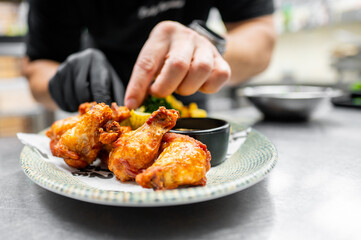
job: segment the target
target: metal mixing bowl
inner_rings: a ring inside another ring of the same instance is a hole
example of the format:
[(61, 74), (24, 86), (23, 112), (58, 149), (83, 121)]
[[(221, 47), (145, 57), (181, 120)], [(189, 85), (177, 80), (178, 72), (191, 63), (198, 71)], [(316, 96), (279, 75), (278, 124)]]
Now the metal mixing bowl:
[(332, 97), (340, 96), (342, 94), (340, 90), (334, 89), (330, 87), (299, 85), (262, 85), (258, 86), (247, 87), (240, 90), (240, 95), (248, 98), (255, 106), (259, 110), (264, 114), (265, 119), (270, 120), (293, 120), (300, 121), (309, 119), (322, 102), (328, 100)]

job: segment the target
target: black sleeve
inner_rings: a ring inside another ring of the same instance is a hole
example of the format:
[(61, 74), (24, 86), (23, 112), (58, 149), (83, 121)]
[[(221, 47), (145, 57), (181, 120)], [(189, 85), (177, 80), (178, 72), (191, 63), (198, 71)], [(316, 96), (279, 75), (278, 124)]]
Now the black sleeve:
[(238, 1), (232, 0), (218, 0), (216, 5), (222, 17), (222, 19), (225, 23), (230, 22), (234, 22), (241, 21), (265, 15), (272, 14), (274, 10), (273, 0), (236, 0)]
[(80, 38), (82, 29), (79, 18), (75, 6), (71, 6), (71, 1), (61, 0), (29, 0), (28, 29), (28, 33), (26, 39), (26, 54), (31, 60), (42, 59), (48, 59), (60, 62), (62, 62), (71, 54), (79, 50), (80, 44)]

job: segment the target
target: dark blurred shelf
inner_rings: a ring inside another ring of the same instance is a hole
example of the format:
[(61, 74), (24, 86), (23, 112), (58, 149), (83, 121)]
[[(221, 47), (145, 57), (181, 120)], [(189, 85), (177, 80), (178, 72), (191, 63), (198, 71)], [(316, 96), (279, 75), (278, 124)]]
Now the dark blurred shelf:
[(361, 101), (357, 101), (355, 97), (346, 96), (340, 97), (332, 99), (333, 106), (334, 105), (338, 107), (345, 107), (350, 108), (361, 109)]
[(0, 36), (0, 43), (20, 43), (25, 41), (25, 36)]

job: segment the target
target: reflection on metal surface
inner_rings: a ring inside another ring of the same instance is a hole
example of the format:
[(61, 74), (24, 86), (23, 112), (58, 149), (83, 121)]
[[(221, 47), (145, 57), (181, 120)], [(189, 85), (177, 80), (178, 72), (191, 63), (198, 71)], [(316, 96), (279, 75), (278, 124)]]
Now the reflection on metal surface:
[(275, 120), (308, 120), (317, 109), (321, 103), (328, 100), (333, 97), (339, 96), (343, 93), (340, 90), (327, 87), (323, 87), (299, 85), (259, 85), (261, 86), (247, 87), (240, 90), (240, 95), (248, 98), (264, 115), (266, 119)]

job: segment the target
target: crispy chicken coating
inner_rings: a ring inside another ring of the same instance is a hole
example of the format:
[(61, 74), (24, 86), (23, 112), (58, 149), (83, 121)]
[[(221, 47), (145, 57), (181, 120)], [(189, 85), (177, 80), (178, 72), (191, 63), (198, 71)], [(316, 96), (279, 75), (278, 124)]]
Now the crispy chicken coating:
[(61, 120), (59, 120), (53, 123), (51, 127), (46, 133), (47, 136), (51, 139), (50, 142), (50, 149), (53, 155), (55, 156), (55, 147), (63, 134), (67, 131), (72, 128), (80, 121), (81, 117), (79, 116), (74, 116)]
[[(54, 148), (60, 139), (63, 134), (70, 129), (76, 126), (82, 118), (80, 117), (93, 108), (97, 103), (95, 102), (85, 102), (79, 106), (78, 110), (79, 114), (76, 116), (72, 116), (65, 119), (59, 120), (53, 123), (49, 130), (45, 134), (51, 139), (50, 144), (50, 148), (54, 156)], [(130, 117), (130, 112), (128, 108), (123, 106), (119, 107), (115, 102), (111, 104), (113, 124), (115, 120), (116, 121), (122, 121)], [(118, 135), (117, 135), (113, 141), (115, 141)], [(117, 134), (112, 134), (115, 135)]]
[(93, 102), (86, 102), (81, 104), (78, 109), (79, 115), (83, 115), (84, 114), (93, 108), (97, 103), (95, 101)]
[(112, 115), (112, 111), (108, 106), (102, 103), (96, 105), (80, 117), (81, 118), (75, 126), (68, 130), (63, 134), (55, 145), (53, 151), (53, 155), (64, 158), (65, 161), (69, 166), (77, 168), (84, 168), (95, 160), (103, 144), (99, 140), (100, 133), (99, 130), (103, 125), (111, 119)]
[(50, 139), (55, 141), (57, 142), (64, 133), (68, 130), (72, 128), (78, 123), (81, 118), (80, 116), (72, 116), (61, 120), (55, 121), (50, 128), (46, 133), (46, 134)]
[(81, 118), (81, 115), (85, 114), (85, 113), (93, 107), (97, 103), (94, 102), (90, 103), (84, 103), (79, 106), (79, 114), (76, 116), (72, 116), (65, 119), (59, 120), (53, 123), (49, 130), (45, 133), (50, 139), (59, 140), (62, 134), (63, 134), (68, 130), (72, 128), (78, 123)]
[(210, 167), (211, 156), (205, 145), (191, 137), (184, 135), (173, 133), (166, 133), (163, 138), (160, 150), (160, 155), (151, 167), (147, 168), (144, 172), (137, 175), (136, 178), (136, 182), (145, 188), (152, 188), (155, 190), (172, 189), (186, 185), (205, 185), (207, 180), (206, 178), (206, 174)]
[(126, 133), (124, 132), (129, 132), (133, 129), (129, 126), (120, 126), (118, 122), (113, 120), (110, 120), (105, 124), (103, 128), (99, 128), (100, 136), (99, 141), (106, 145), (107, 145), (111, 144), (117, 140), (121, 134)]
[(146, 168), (149, 167), (157, 156), (160, 145), (163, 135), (176, 125), (176, 121), (179, 117), (179, 113), (175, 110), (168, 110), (161, 106), (157, 111), (153, 112), (147, 121), (142, 126), (135, 130), (122, 134), (113, 145), (113, 149), (110, 154), (108, 166), (110, 170), (114, 173), (116, 177), (122, 181), (134, 180), (136, 175)]
[(45, 134), (51, 139), (50, 144), (50, 148), (54, 156), (54, 148), (55, 146), (58, 142), (61, 136), (68, 130), (74, 127), (80, 120), (82, 115), (89, 111), (92, 107), (96, 105), (96, 102), (92, 102), (90, 103), (86, 102), (86, 103), (81, 104), (78, 109), (79, 113), (77, 116), (72, 116), (65, 119), (59, 120), (53, 123), (49, 130)]
[(116, 141), (119, 137), (119, 136), (124, 133), (129, 132), (133, 129), (129, 126), (120, 126), (118, 122), (113, 120), (111, 120), (106, 123), (104, 127), (99, 129), (100, 134), (99, 141), (103, 144), (104, 144), (102, 149), (99, 154), (99, 157), (103, 163), (104, 162), (108, 167), (109, 155), (112, 149), (112, 143)]
[(118, 106), (114, 101), (111, 105), (111, 108), (113, 112), (112, 115), (112, 119), (115, 121), (120, 122), (130, 117), (130, 111), (127, 107), (123, 106)]

